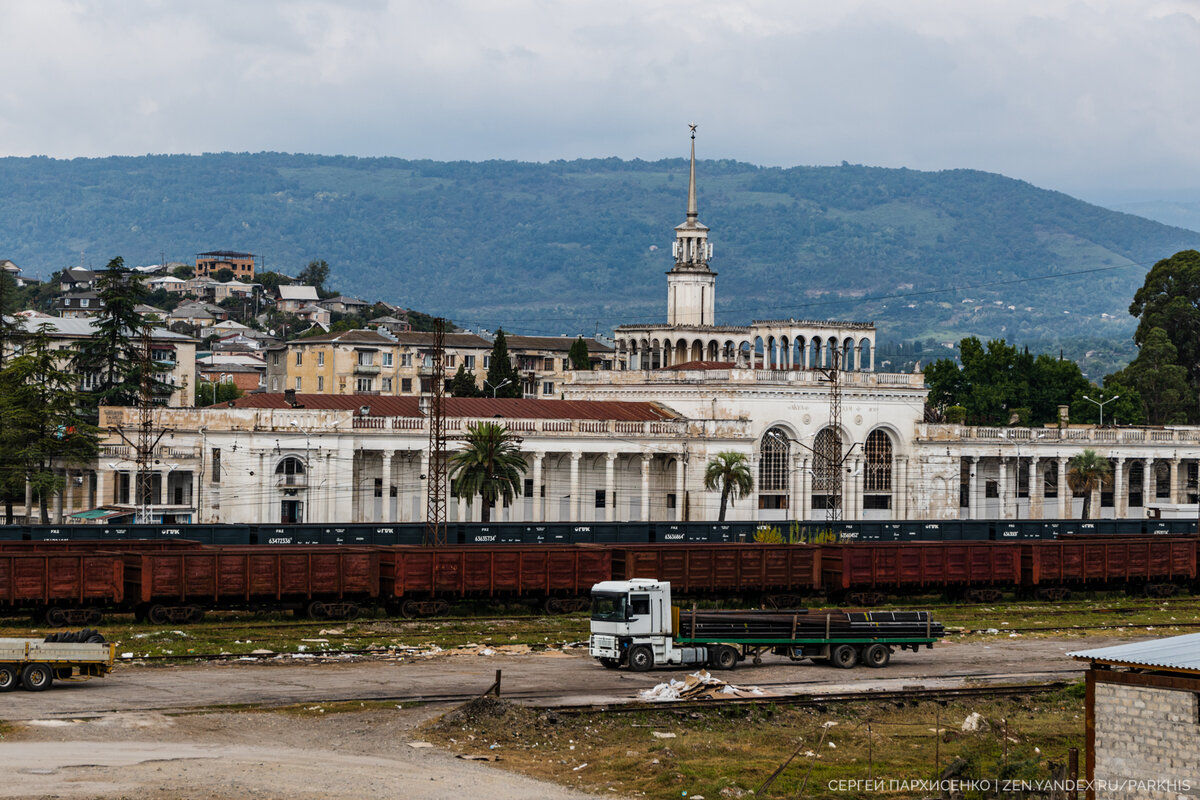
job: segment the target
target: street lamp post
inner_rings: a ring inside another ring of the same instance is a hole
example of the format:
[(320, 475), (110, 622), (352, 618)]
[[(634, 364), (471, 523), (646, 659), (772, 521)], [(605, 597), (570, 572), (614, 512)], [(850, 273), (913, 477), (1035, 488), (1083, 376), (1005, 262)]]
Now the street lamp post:
[(493, 399), (495, 399), (499, 388), (503, 388), (508, 385), (512, 383), (512, 379), (506, 379), (502, 382), (494, 386), (485, 379), (484, 382), (486, 387), (487, 386), (493, 389)]
[(1100, 418), (1099, 421), (1099, 426), (1103, 428), (1103, 406), (1120, 398), (1120, 395), (1116, 395), (1102, 402), (1094, 400), (1086, 395), (1081, 398), (1098, 406)]

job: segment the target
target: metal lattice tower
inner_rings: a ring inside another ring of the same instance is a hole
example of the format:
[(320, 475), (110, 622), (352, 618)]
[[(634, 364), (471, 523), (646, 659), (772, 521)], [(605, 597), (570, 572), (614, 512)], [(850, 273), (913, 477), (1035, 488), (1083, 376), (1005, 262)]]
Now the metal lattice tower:
[(139, 414), (139, 422), (136, 447), (137, 485), (141, 495), (137, 521), (145, 525), (151, 523), (150, 511), (152, 488), (152, 479), (153, 451), (161, 435), (156, 438), (154, 429), (152, 352), (151, 329), (148, 323), (141, 327)]
[(427, 515), (424, 540), (426, 546), (446, 546), (447, 465), (444, 405), (445, 375), (444, 357), (445, 337), (445, 318), (434, 319), (434, 330), (431, 381), (428, 411), (429, 431), (427, 486)]
[(841, 344), (830, 350), (830, 367), (821, 370), (824, 379), (829, 385), (829, 427), (830, 435), (818, 455), (824, 459), (828, 484), (826, 498), (827, 521), (838, 521), (843, 520), (843, 471), (842, 467), (844, 460), (841, 423), (842, 413), (842, 403), (840, 387), (840, 376)]

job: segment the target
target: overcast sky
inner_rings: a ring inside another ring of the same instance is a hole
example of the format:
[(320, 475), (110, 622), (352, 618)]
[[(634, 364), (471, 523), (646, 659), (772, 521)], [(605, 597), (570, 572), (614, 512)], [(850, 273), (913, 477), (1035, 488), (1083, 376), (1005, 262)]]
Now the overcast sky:
[(1200, 199), (1200, 1), (1130, 2), (1023, 0), (935, 2), (680, 0), (348, 2), (244, 0), (5, 0), (0, 3), (0, 154), (67, 156), (262, 150), (453, 159), (656, 158), (686, 154), (686, 122), (698, 122), (700, 156), (778, 165), (856, 163), (929, 169), (966, 167), (994, 171), (1093, 199)]

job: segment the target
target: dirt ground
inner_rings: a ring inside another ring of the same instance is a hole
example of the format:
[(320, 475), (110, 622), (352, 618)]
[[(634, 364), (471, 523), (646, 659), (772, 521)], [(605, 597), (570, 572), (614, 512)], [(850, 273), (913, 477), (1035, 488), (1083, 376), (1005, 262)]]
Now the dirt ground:
[[(159, 668), (123, 666), (105, 680), (59, 685), (45, 693), (12, 692), (4, 696), (0, 716), (9, 726), (0, 744), (0, 798), (35, 797), (359, 798), (368, 796), (418, 798), (496, 798), (583, 797), (560, 786), (542, 783), (481, 763), (464, 761), (435, 747), (410, 747), (419, 724), (451, 707), (443, 703), (419, 704), (447, 694), (482, 693), (502, 668), (504, 697), (536, 705), (624, 702), (657, 683), (685, 675), (688, 670), (659, 670), (643, 674), (606, 670), (582, 652), (518, 656), (458, 655), (433, 659), (320, 663), (289, 660)], [(944, 643), (927, 652), (897, 654), (887, 670), (846, 670), (769, 658), (760, 666), (744, 665), (722, 677), (779, 694), (946, 686), (978, 681), (1065, 680), (1080, 676), (1083, 665), (1064, 657), (1066, 651), (1105, 644), (1105, 640), (1014, 639), (991, 642)], [(285, 711), (231, 711), (213, 708), (222, 704), (267, 707), (297, 706)], [(338, 701), (363, 707), (347, 713), (327, 705)]]
[(476, 797), (504, 800), (523, 798), (571, 798), (587, 796), (478, 763), (462, 760), (436, 747), (409, 747), (415, 739), (414, 727), (445, 708), (420, 707), (413, 709), (368, 710), (355, 713), (224, 713), (170, 716), (157, 713), (118, 713), (77, 721), (58, 720), (22, 726), (0, 743), (0, 798), (58, 797), (63, 798), (286, 798), (290, 800), (356, 800), (367, 797), (448, 800)]

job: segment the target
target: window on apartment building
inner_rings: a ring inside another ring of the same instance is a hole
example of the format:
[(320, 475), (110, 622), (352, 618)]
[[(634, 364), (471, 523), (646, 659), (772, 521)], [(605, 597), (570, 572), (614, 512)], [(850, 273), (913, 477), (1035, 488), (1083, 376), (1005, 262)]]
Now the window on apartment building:
[(81, 298), (80, 301), (80, 307), (84, 307), (85, 308), (89, 306), (90, 299), (86, 298)]
[(381, 379), (381, 391), (389, 394), (392, 392), (393, 382), (392, 378), (388, 377)]
[(483, 358), (483, 369), (490, 369), (490, 355), (485, 355)]
[(272, 354), (272, 364), (276, 366), (280, 365), (281, 361), (281, 353), (276, 352)]
[(317, 376), (317, 392), (324, 392), (324, 376)]
[(448, 354), (445, 356), (446, 362), (445, 367), (452, 368), (456, 366), (456, 356), (453, 354)]
[(524, 486), (523, 497), (529, 498), (533, 498), (533, 480), (528, 478), (524, 480)]
[(317, 357), (317, 367), (324, 367), (325, 357), (325, 352), (318, 352)]
[(472, 355), (465, 355), (464, 358), (464, 365), (467, 370), (474, 370), (476, 362), (476, 356)]
[(412, 367), (412, 353), (401, 353), (401, 367)]
[(606, 507), (606, 490), (595, 490), (594, 508), (601, 509)]
[(278, 377), (271, 377), (271, 392), (277, 392), (279, 387), (279, 381)]
[(374, 351), (363, 351), (361, 350), (357, 352), (357, 363), (361, 366), (371, 366), (374, 362)]
[(221, 452), (220, 448), (212, 448), (211, 453), (212, 468), (211, 473), (211, 483), (220, 483), (221, 479)]
[(412, 393), (412, 378), (402, 378), (401, 381), (401, 393)]
[(549, 357), (543, 359), (543, 369), (547, 371), (554, 371), (555, 367), (555, 360)]
[(295, 377), (295, 390), (299, 393), (302, 389), (302, 377)]
[(420, 392), (423, 394), (431, 392), (431, 380), (427, 378), (420, 378)]
[(385, 367), (393, 367), (393, 354), (390, 352), (384, 352), (382, 355), (382, 365)]
[(373, 379), (361, 377), (356, 380), (356, 391), (361, 392), (368, 392), (373, 390)]
[(302, 366), (302, 357), (303, 353), (298, 350), (295, 354), (295, 366)]
[[(563, 358), (562, 361), (562, 370), (566, 371), (571, 369), (571, 362), (569, 358)], [(552, 370), (552, 365), (551, 367), (547, 367)]]
[(554, 395), (554, 382), (550, 381), (546, 381), (542, 383), (542, 395)]

